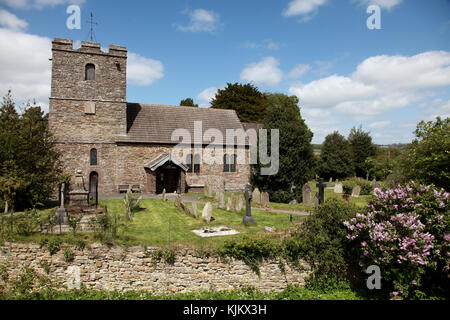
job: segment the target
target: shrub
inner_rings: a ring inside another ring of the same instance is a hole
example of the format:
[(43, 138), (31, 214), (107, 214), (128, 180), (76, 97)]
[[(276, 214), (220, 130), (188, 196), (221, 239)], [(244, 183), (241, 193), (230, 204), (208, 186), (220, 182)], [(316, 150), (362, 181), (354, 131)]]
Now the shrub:
[(171, 265), (173, 265), (175, 263), (176, 255), (175, 251), (172, 249), (166, 248), (160, 249), (162, 248), (157, 248), (152, 254), (152, 258), (154, 262), (163, 260), (165, 262)]
[(52, 255), (56, 253), (60, 250), (61, 242), (61, 240), (56, 238), (55, 239), (51, 239), (47, 240), (46, 244), (47, 248), (48, 252), (49, 250), (50, 255)]
[(280, 248), (272, 241), (268, 239), (252, 239), (246, 238), (241, 241), (229, 241), (225, 243), (222, 247), (218, 249), (218, 255), (223, 258), (230, 257), (237, 259), (242, 261), (250, 267), (255, 273), (260, 274), (259, 269), (259, 264), (265, 259), (273, 258), (277, 256)]
[(430, 186), (424, 186), (412, 182), (409, 184), (385, 191), (375, 189), (373, 199), (369, 205), (369, 212), (365, 214), (358, 214), (344, 223), (348, 231), (347, 238), (351, 240), (359, 253), (360, 266), (364, 269), (371, 265), (378, 265), (382, 271), (382, 293), (393, 298), (421, 298), (430, 294), (448, 296), (448, 275), (447, 260), (450, 256), (448, 248), (450, 239), (449, 220), (449, 212), (450, 206), (449, 193), (437, 190)]
[(317, 288), (328, 289), (331, 287), (335, 287), (346, 281), (352, 265), (351, 256), (346, 238), (347, 233), (343, 222), (355, 216), (357, 209), (355, 206), (339, 199), (327, 199), (323, 204), (319, 206), (316, 212), (306, 220), (292, 237), (284, 240), (283, 245), (284, 256), (292, 263), (297, 264), (299, 257), (303, 259), (312, 267), (312, 273), (309, 280), (309, 286)]
[(67, 247), (65, 249), (64, 247), (63, 253), (65, 262), (72, 262), (74, 259), (74, 254), (72, 250), (70, 249), (72, 248)]

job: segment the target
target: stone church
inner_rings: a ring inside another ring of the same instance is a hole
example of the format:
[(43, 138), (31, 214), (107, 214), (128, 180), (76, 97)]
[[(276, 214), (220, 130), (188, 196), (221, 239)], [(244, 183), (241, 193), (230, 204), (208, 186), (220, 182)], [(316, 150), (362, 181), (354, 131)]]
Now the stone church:
[[(237, 163), (236, 158), (237, 150), (242, 147), (248, 155), (249, 146), (248, 141), (242, 144), (237, 143), (232, 149), (223, 147), (223, 155), (225, 162), (221, 164), (207, 164), (201, 161), (201, 155), (194, 152), (187, 155), (185, 161), (178, 161), (171, 156), (172, 149), (180, 141), (171, 141), (173, 131), (182, 128), (187, 130), (194, 136), (194, 121), (202, 121), (203, 132), (211, 128), (219, 130), (225, 138), (227, 129), (244, 129), (252, 124), (241, 123), (234, 110), (228, 110), (132, 103), (127, 102), (126, 94), (127, 48), (110, 44), (108, 53), (102, 51), (99, 43), (83, 42), (80, 49), (74, 49), (72, 40), (55, 38), (52, 44), (52, 70), (49, 118), (49, 127), (61, 151), (64, 173), (73, 175), (80, 170), (91, 193), (97, 185), (99, 195), (110, 195), (125, 191), (129, 188), (151, 194), (165, 192), (176, 192), (199, 191), (207, 184), (212, 185), (213, 189), (243, 190), (250, 177), (250, 165)], [(201, 150), (208, 144), (203, 140)]]

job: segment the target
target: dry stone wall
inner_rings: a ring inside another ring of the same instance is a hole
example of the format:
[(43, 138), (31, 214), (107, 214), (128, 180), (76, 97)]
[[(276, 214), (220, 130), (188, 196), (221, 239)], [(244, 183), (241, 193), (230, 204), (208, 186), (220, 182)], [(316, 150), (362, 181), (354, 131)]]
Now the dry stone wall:
[(50, 266), (48, 276), (53, 280), (62, 284), (74, 283), (74, 273), (79, 273), (80, 283), (89, 289), (126, 291), (135, 290), (144, 290), (159, 294), (168, 294), (190, 292), (201, 290), (229, 290), (252, 286), (264, 292), (272, 290), (281, 291), (290, 284), (296, 284), (303, 285), (308, 272), (298, 270), (286, 265), (284, 274), (280, 269), (277, 260), (263, 262), (260, 268), (260, 277), (240, 260), (230, 259), (225, 262), (216, 257), (202, 257), (192, 249), (186, 249), (178, 251), (173, 266), (162, 261), (155, 261), (150, 254), (155, 248), (132, 247), (126, 249), (118, 247), (109, 248), (99, 244), (92, 244), (81, 251), (72, 249), (76, 258), (71, 262), (65, 262), (62, 249), (57, 253), (51, 256), (46, 249), (37, 244), (4, 243), (0, 248), (0, 265), (9, 264), (10, 278), (18, 275), (21, 266), (31, 266), (40, 273), (47, 274), (42, 265), (46, 263)]

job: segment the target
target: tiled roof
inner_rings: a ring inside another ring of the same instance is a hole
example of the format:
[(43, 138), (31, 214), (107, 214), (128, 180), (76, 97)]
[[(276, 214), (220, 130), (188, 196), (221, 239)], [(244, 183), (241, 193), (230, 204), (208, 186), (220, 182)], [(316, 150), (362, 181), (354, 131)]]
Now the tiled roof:
[[(191, 107), (172, 106), (148, 104), (127, 103), (127, 136), (116, 136), (116, 142), (152, 143), (173, 144), (179, 143), (171, 140), (172, 133), (177, 129), (185, 129), (190, 132), (192, 143), (194, 143), (194, 121), (202, 121), (202, 135), (209, 129), (217, 129), (222, 133), (224, 141), (226, 138), (226, 129), (244, 129), (235, 111), (231, 110)], [(211, 140), (205, 140), (203, 144), (209, 144)]]

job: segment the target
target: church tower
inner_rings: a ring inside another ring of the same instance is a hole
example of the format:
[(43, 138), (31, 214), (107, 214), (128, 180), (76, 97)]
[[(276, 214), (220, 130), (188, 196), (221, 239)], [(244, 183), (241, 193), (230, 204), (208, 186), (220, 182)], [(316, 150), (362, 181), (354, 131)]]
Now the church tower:
[(127, 49), (121, 46), (109, 45), (109, 52), (102, 51), (100, 44), (91, 42), (82, 42), (80, 49), (74, 49), (72, 40), (55, 38), (52, 44), (52, 65), (51, 92), (49, 114), (49, 127), (62, 153), (64, 172), (72, 175), (78, 170), (82, 170), (86, 181), (91, 181), (92, 177), (102, 180), (103, 184), (99, 184), (100, 190), (104, 187), (110, 187), (114, 184), (115, 150), (117, 137), (126, 135), (127, 125), (126, 82), (127, 60)]

